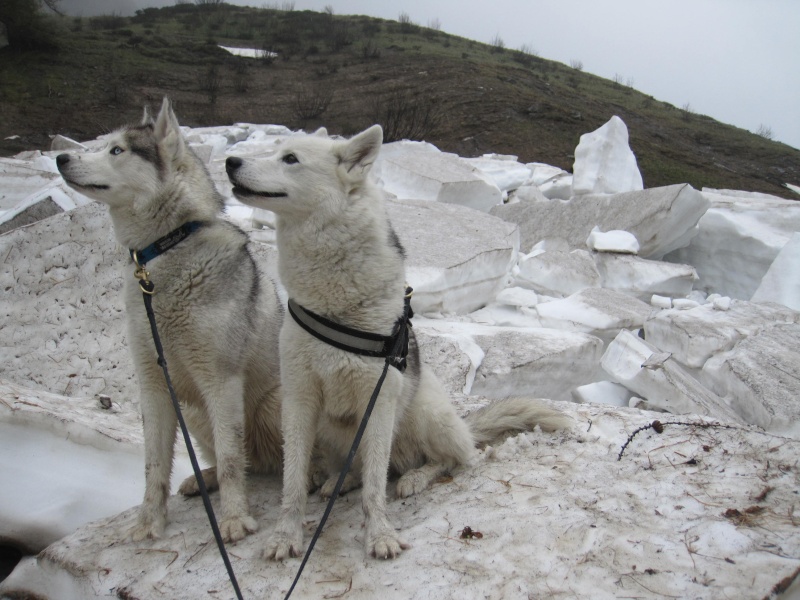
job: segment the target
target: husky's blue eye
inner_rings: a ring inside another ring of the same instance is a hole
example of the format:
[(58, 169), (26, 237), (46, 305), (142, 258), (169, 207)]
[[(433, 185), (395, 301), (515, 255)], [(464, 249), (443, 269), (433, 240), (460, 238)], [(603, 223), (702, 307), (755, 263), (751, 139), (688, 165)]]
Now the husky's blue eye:
[(123, 149), (122, 148), (118, 146), (114, 146), (110, 151), (110, 154), (114, 155), (118, 155), (122, 153), (123, 151)]
[(282, 157), (282, 161), (287, 164), (295, 164), (299, 163), (299, 161), (295, 154), (291, 153), (288, 154)]

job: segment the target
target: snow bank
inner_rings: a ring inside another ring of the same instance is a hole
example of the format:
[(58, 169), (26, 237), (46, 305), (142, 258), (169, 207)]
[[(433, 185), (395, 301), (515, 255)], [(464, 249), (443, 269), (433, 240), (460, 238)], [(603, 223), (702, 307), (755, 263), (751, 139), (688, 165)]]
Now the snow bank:
[[(412, 547), (394, 561), (377, 561), (363, 555), (359, 491), (340, 499), (293, 596), (299, 599), (328, 597), (442, 600), (456, 597), (515, 598), (694, 598), (767, 598), (777, 583), (796, 575), (800, 533), (790, 522), (796, 499), (795, 463), (800, 444), (744, 427), (716, 426), (699, 417), (677, 419), (684, 424), (664, 426), (660, 434), (652, 426), (633, 437), (618, 461), (622, 447), (635, 431), (665, 416), (636, 410), (595, 405), (558, 404), (576, 421), (572, 430), (555, 435), (536, 432), (520, 435), (483, 452), (475, 466), (460, 470), (416, 497), (389, 502), (389, 516)], [(113, 596), (179, 600), (193, 600), (200, 596), (233, 597), (224, 567), (214, 548), (200, 499), (169, 498), (170, 522), (162, 541), (131, 543), (120, 542), (119, 533), (134, 522), (134, 510), (97, 521), (47, 548), (37, 559), (27, 559), (0, 588), (6, 595), (21, 590), (66, 600)], [(258, 556), (279, 510), (280, 483), (277, 477), (257, 477), (250, 482), (251, 505), (262, 530), (230, 548), (232, 561), (245, 598), (283, 596), (291, 583), (300, 560), (268, 565)], [(316, 497), (308, 503), (309, 526), (316, 524), (325, 505)]]
[[(706, 190), (701, 194), (687, 185), (640, 190), (573, 195), (573, 184), (631, 181), (634, 165), (616, 136), (615, 147), (601, 148), (572, 175), (542, 163), (520, 164), (515, 157), (492, 155), (467, 160), (422, 143), (386, 144), (376, 171), (391, 196), (387, 211), (406, 249), (421, 355), (442, 380), (463, 414), (490, 399), (511, 394), (584, 402), (556, 405), (576, 420), (573, 429), (552, 436), (536, 431), (512, 437), (484, 450), (474, 467), (461, 469), (418, 497), (391, 503), (391, 515), (413, 546), (398, 561), (376, 562), (362, 556), (359, 492), (340, 501), (296, 597), (414, 598), (620, 597), (765, 598), (779, 581), (796, 577), (800, 538), (792, 512), (796, 499), (797, 422), (800, 417), (800, 314), (793, 303), (795, 231), (800, 231), (800, 204), (743, 192)], [(133, 544), (121, 541), (141, 497), (141, 435), (137, 412), (138, 386), (127, 354), (120, 288), (130, 271), (125, 250), (115, 246), (105, 209), (70, 194), (54, 170), (56, 150), (0, 160), (0, 209), (3, 305), (0, 321), (0, 435), (2, 480), (19, 482), (0, 491), (0, 537), (31, 552), (53, 542), (37, 559), (27, 559), (0, 588), (0, 594), (37, 594), (57, 598), (130, 597), (183, 598), (230, 593), (198, 501), (170, 498), (171, 520), (163, 541)], [(184, 130), (228, 202), (229, 217), (250, 232), (253, 252), (265, 273), (275, 275), (274, 215), (252, 210), (231, 199), (223, 162), (228, 155), (268, 155), (284, 137), (299, 134), (279, 125), (242, 124)], [(252, 478), (251, 503), (262, 530), (230, 549), (247, 597), (285, 592), (297, 562), (265, 566), (258, 556), (279, 507), (279, 479)], [(81, 143), (58, 139), (59, 147), (102, 147), (103, 139)], [(786, 303), (745, 302), (760, 285), (758, 298)], [(315, 520), (323, 506), (312, 500), (308, 517)], [(483, 537), (460, 537), (467, 525)], [(593, 229), (611, 234), (586, 241)], [(642, 412), (646, 406), (672, 414)]]

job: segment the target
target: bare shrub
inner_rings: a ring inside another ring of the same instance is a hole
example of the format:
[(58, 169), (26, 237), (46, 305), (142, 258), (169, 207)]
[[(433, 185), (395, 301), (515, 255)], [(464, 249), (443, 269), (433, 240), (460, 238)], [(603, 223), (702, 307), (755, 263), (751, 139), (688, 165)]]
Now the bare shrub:
[(257, 58), (261, 60), (262, 63), (268, 66), (273, 64), (278, 55), (270, 44), (265, 43), (263, 47), (257, 53)]
[(207, 67), (199, 76), (199, 85), (201, 90), (207, 93), (210, 105), (216, 103), (217, 98), (221, 85), (221, 78), (218, 66), (214, 64)]
[(328, 30), (327, 43), (332, 52), (338, 52), (353, 43), (353, 36), (348, 21), (334, 21)]
[(244, 60), (238, 60), (233, 63), (233, 85), (235, 90), (240, 93), (245, 93), (249, 90), (250, 80), (249, 70), (247, 64)]
[(442, 106), (435, 98), (414, 94), (411, 90), (403, 89), (396, 89), (386, 94), (376, 97), (373, 102), (372, 111), (373, 120), (381, 125), (384, 131), (384, 142), (391, 142), (405, 139), (414, 140), (423, 140), (434, 132), (444, 120), (445, 112)]
[(319, 117), (327, 110), (332, 100), (334, 94), (331, 87), (315, 86), (313, 87), (304, 87), (295, 95), (294, 102), (294, 115), (298, 120), (305, 121)]
[(376, 41), (369, 39), (364, 41), (362, 45), (362, 54), (364, 59), (377, 59), (381, 57), (381, 52)]
[(767, 140), (773, 140), (774, 136), (772, 128), (769, 126), (765, 126), (764, 124), (760, 124), (756, 132), (757, 135)]
[(496, 34), (490, 43), (492, 52), (504, 52), (505, 48), (505, 43), (498, 33)]
[(414, 24), (410, 17), (408, 13), (402, 11), (398, 17), (398, 22), (400, 26), (400, 33), (407, 34), (414, 33), (418, 31), (418, 26)]
[(578, 71), (582, 71), (584, 67), (583, 62), (579, 60), (573, 59), (570, 62), (570, 66), (574, 69)]

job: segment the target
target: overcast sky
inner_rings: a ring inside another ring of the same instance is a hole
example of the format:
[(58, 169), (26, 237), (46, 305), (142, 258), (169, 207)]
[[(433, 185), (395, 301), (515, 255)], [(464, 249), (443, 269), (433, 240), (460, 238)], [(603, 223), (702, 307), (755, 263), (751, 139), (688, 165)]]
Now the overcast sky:
[[(487, 43), (498, 35), (508, 48), (531, 47), (543, 58), (565, 62), (580, 60), (585, 71), (610, 79), (618, 75), (640, 91), (682, 108), (688, 104), (692, 111), (756, 132), (762, 125), (771, 129), (775, 139), (800, 149), (800, 0), (394, 0), (388, 3), (375, 0), (293, 0), (295, 10), (322, 10), (329, 4), (336, 14), (363, 14), (395, 20), (404, 11), (417, 24), (426, 25), (437, 19), (443, 31)], [(174, 4), (166, 0), (107, 0), (101, 4), (106, 8), (116, 4), (147, 6)], [(285, 0), (227, 0), (231, 3), (258, 6), (281, 6)], [(64, 9), (81, 0), (62, 0)]]

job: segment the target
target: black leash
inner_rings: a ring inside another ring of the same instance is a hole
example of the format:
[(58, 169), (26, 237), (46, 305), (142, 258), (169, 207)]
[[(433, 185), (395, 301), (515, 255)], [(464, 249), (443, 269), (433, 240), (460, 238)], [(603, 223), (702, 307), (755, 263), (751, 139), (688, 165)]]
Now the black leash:
[[(288, 600), (297, 584), (328, 518), (352, 464), (390, 366), (404, 373), (408, 349), (410, 320), (414, 314), (409, 303), (414, 290), (407, 286), (405, 290), (403, 315), (399, 318), (391, 336), (382, 336), (345, 327), (313, 313), (290, 301), (289, 310), (292, 316), (307, 332), (332, 345), (345, 350), (368, 356), (385, 357), (384, 367), (370, 399), (346, 460), (319, 524), (312, 538), (293, 582), (285, 597)], [(134, 275), (138, 279), (158, 357), (158, 363), (162, 368), (173, 406), (177, 416), (201, 495), (216, 542), (238, 600), (243, 599), (218, 526), (207, 490), (168, 370), (156, 324), (151, 301), (156, 288), (149, 278), (149, 272), (143, 267), (147, 262), (178, 244), (205, 224), (201, 222), (188, 222), (141, 251), (130, 250), (131, 257), (136, 265)], [(378, 350), (364, 346), (371, 342), (378, 342)]]
[[(315, 531), (293, 582), (283, 600), (289, 599), (299, 580), (327, 520), (353, 462), (360, 443), (390, 366), (394, 366), (403, 373), (405, 369), (408, 349), (410, 320), (413, 315), (410, 305), (410, 299), (414, 290), (407, 286), (406, 290), (403, 315), (397, 322), (394, 333), (391, 337), (393, 343), (383, 355), (385, 359), (383, 370), (370, 399), (346, 460), (319, 524)], [(292, 315), (304, 329), (324, 341), (328, 341), (304, 325), (293, 312)], [(304, 312), (322, 320), (323, 318), (308, 311)], [(333, 323), (325, 319), (326, 324)], [(348, 329), (350, 333), (357, 330)]]
[[(154, 312), (152, 306), (152, 297), (155, 292), (155, 286), (149, 279), (149, 274), (144, 268), (144, 263), (177, 244), (198, 228), (190, 222), (147, 248), (152, 248), (161, 241), (169, 238), (173, 243), (158, 249), (158, 253), (154, 256), (150, 254), (148, 259), (140, 259), (138, 252), (132, 250), (131, 255), (136, 265), (135, 275), (142, 291), (144, 303), (158, 357), (158, 364), (162, 368), (173, 406), (176, 413), (205, 508), (215, 539), (237, 599), (244, 600), (242, 595), (219, 529), (208, 493), (180, 406), (170, 378), (160, 338), (157, 329)], [(186, 226), (192, 226), (191, 230), (185, 231)], [(177, 231), (181, 232), (173, 236)]]

